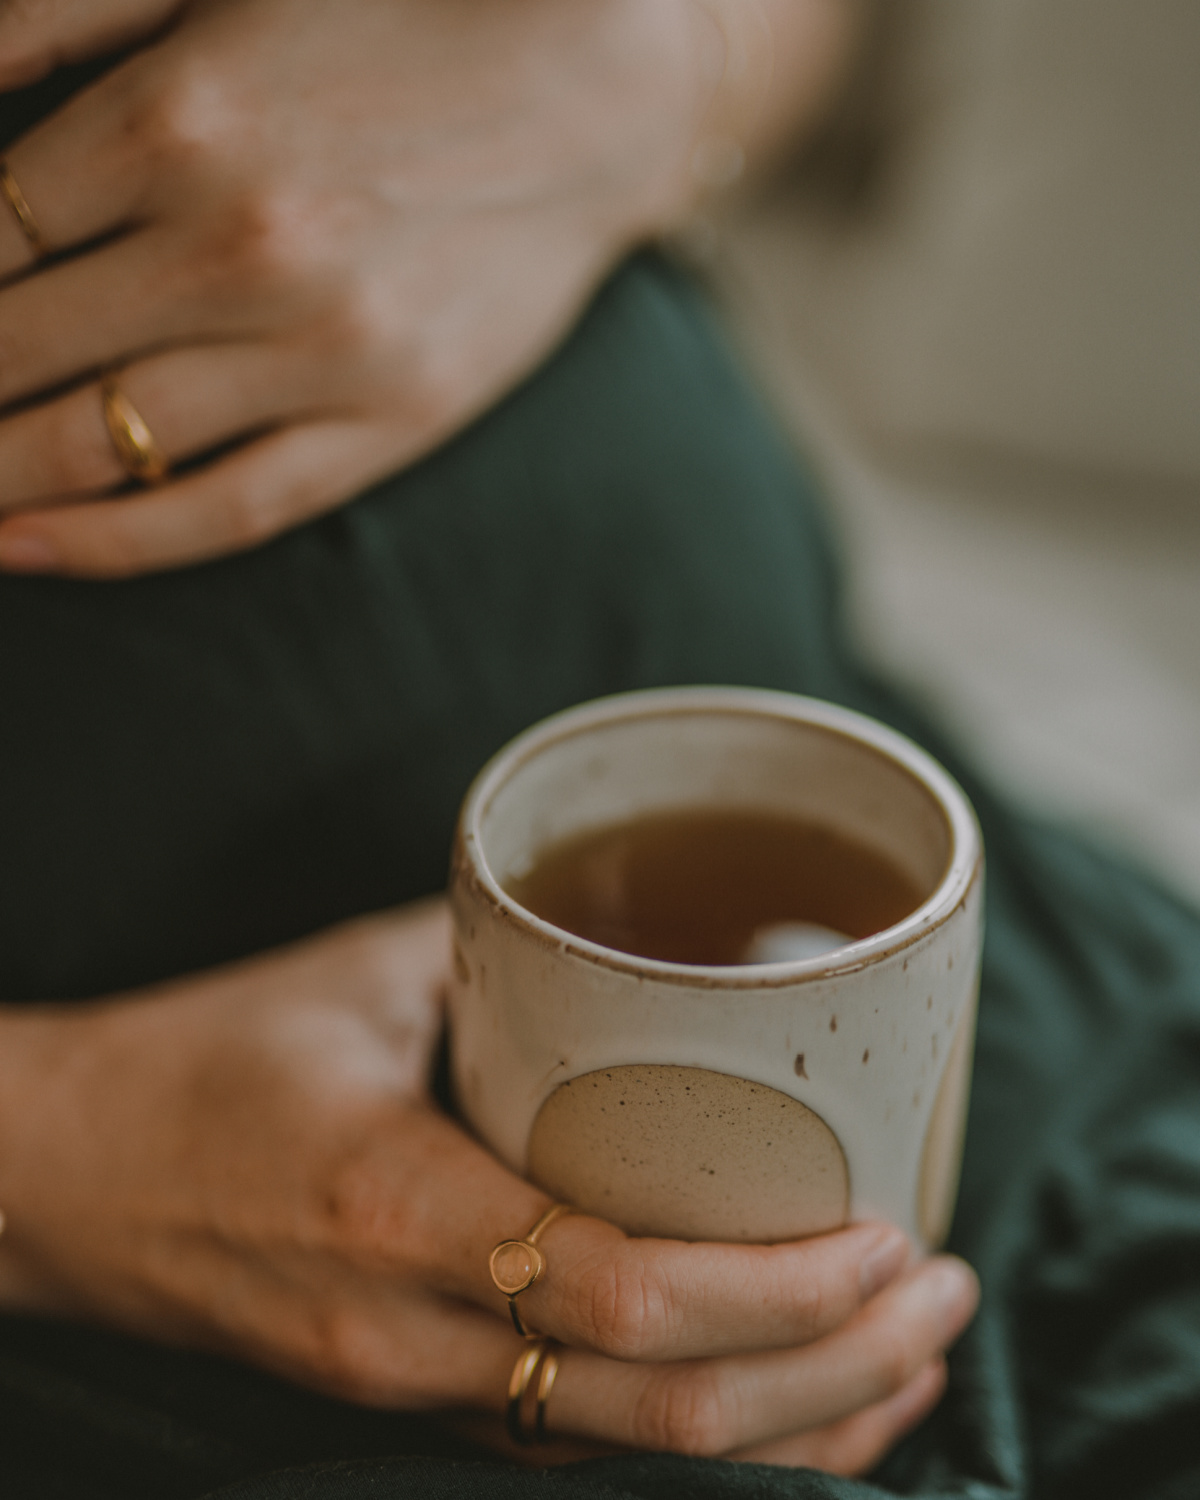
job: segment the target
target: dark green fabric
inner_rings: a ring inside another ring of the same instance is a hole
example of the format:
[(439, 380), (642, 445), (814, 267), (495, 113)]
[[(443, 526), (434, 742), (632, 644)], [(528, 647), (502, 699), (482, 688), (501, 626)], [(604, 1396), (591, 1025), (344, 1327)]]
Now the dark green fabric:
[(564, 350), (523, 389), (443, 451), (339, 512), (251, 554), (173, 575), (111, 585), (0, 578), (0, 995), (9, 1001), (94, 995), (224, 960), (441, 886), (455, 807), (475, 769), (512, 733), (561, 706), (620, 688), (698, 681), (757, 684), (815, 694), (874, 713), (911, 732), (952, 764), (978, 803), (989, 854), (988, 941), (967, 1157), (953, 1244), (981, 1270), (984, 1306), (953, 1357), (950, 1391), (938, 1412), (866, 1485), (805, 1473), (645, 1456), (591, 1462), (546, 1476), (461, 1460), (431, 1420), (355, 1410), (218, 1360), (37, 1320), (0, 1319), (0, 1496), (181, 1500), (230, 1485), (228, 1500), (355, 1500), (369, 1496), (774, 1500), (900, 1493), (974, 1500), (1194, 1500), (1200, 1478), (1200, 920), (1162, 890), (1097, 853), (1000, 808), (917, 716), (855, 665), (838, 625), (836, 576), (813, 489), (737, 374), (692, 292), (660, 264), (645, 258), (618, 274)]

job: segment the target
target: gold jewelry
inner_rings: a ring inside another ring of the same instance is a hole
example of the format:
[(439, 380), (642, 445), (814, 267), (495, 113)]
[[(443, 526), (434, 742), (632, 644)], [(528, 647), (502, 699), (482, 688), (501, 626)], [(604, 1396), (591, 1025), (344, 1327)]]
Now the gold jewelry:
[[(506, 1424), (509, 1435), (513, 1442), (520, 1445), (527, 1445), (535, 1440), (536, 1433), (530, 1434), (523, 1425), (522, 1412), (526, 1394), (540, 1366), (547, 1355), (550, 1347), (550, 1339), (538, 1337), (523, 1349), (514, 1366), (508, 1386), (506, 1413)], [(544, 1428), (539, 1404), (538, 1419), (540, 1426)]]
[(108, 375), (102, 380), (101, 389), (104, 419), (118, 458), (132, 478), (144, 485), (153, 485), (162, 481), (169, 472), (169, 462), (138, 410), (118, 386), (114, 375)]
[(8, 203), (36, 259), (41, 261), (51, 254), (51, 248), (6, 161), (0, 159), (0, 190)]
[(507, 1297), (512, 1320), (517, 1332), (526, 1339), (534, 1339), (539, 1336), (524, 1324), (517, 1309), (516, 1298), (535, 1284), (545, 1272), (547, 1262), (537, 1246), (537, 1241), (549, 1226), (560, 1216), (574, 1211), (570, 1205), (559, 1203), (551, 1206), (538, 1220), (524, 1238), (503, 1240), (494, 1247), (489, 1257), (489, 1270), (496, 1288)]
[(559, 1372), (560, 1357), (555, 1346), (551, 1345), (544, 1351), (536, 1393), (536, 1408), (534, 1440), (540, 1443), (547, 1442), (546, 1415), (546, 1406)]

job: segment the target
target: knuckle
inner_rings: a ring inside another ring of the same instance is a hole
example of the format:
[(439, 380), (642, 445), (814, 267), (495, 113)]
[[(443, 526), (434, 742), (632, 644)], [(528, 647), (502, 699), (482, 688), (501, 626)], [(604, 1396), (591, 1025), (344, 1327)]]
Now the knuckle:
[(379, 334), (386, 315), (374, 290), (347, 277), (341, 281), (335, 298), (321, 321), (317, 338), (324, 356), (338, 363), (360, 360), (363, 354), (373, 351), (379, 343)]
[(703, 1365), (678, 1366), (655, 1373), (643, 1390), (634, 1413), (633, 1427), (636, 1446), (653, 1450), (675, 1452), (691, 1456), (714, 1457), (734, 1446), (732, 1400), (715, 1366)]
[(369, 1247), (379, 1241), (385, 1212), (384, 1194), (377, 1174), (369, 1171), (361, 1161), (353, 1159), (344, 1163), (335, 1171), (330, 1185), (323, 1198), (321, 1215), (326, 1233), (339, 1246), (357, 1249)]
[(904, 1387), (917, 1371), (919, 1363), (908, 1341), (897, 1331), (888, 1331), (879, 1335), (879, 1344), (874, 1361), (876, 1380), (881, 1398), (895, 1393)]
[(313, 1314), (308, 1327), (308, 1359), (314, 1370), (325, 1380), (347, 1391), (358, 1388), (365, 1383), (365, 1369), (363, 1329), (355, 1320), (339, 1310)]
[(217, 155), (234, 133), (233, 115), (218, 73), (197, 58), (184, 59), (176, 57), (169, 66), (154, 71), (153, 82), (133, 91), (126, 108), (125, 131), (135, 148), (153, 162), (178, 169)]
[(587, 1337), (597, 1350), (612, 1358), (635, 1361), (649, 1357), (662, 1345), (667, 1319), (667, 1300), (642, 1261), (627, 1252), (596, 1261), (583, 1268), (575, 1283), (576, 1312)]
[(381, 1368), (377, 1336), (364, 1319), (341, 1308), (314, 1311), (307, 1321), (299, 1354), (300, 1363), (320, 1386), (344, 1399), (370, 1405), (404, 1400), (409, 1393), (399, 1387), (395, 1370)]
[(449, 430), (469, 406), (477, 379), (477, 366), (467, 357), (458, 337), (445, 337), (411, 321), (412, 310), (398, 305), (393, 290), (347, 269), (334, 276), (321, 269), (312, 274), (324, 307), (306, 336), (309, 355), (361, 384), (363, 391), (385, 390), (404, 414), (405, 425), (421, 435), (440, 436)]
[(316, 270), (311, 235), (306, 232), (302, 210), (290, 195), (266, 190), (242, 193), (220, 217), (219, 228), (208, 236), (195, 259), (195, 271), (207, 291), (210, 287), (236, 292), (276, 292), (298, 286), (312, 278)]

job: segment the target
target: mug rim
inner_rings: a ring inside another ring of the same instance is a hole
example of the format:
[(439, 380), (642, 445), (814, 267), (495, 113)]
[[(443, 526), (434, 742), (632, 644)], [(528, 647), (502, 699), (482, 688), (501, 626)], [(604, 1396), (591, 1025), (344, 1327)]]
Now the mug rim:
[[(636, 690), (594, 699), (558, 712), (530, 726), (501, 748), (476, 775), (463, 802), (455, 838), (455, 868), (469, 864), (473, 885), (498, 912), (545, 946), (627, 974), (706, 988), (769, 989), (856, 972), (918, 942), (943, 924), (964, 901), (983, 872), (982, 836), (974, 808), (954, 777), (932, 756), (907, 737), (871, 717), (821, 699), (774, 690), (717, 686), (687, 686)], [(874, 934), (810, 958), (749, 965), (703, 965), (648, 958), (604, 946), (545, 920), (516, 901), (495, 878), (484, 852), (480, 825), (496, 795), (518, 770), (552, 746), (603, 725), (655, 718), (731, 713), (813, 726), (863, 745), (899, 765), (932, 796), (947, 824), (951, 848), (945, 870), (931, 894), (902, 920)]]

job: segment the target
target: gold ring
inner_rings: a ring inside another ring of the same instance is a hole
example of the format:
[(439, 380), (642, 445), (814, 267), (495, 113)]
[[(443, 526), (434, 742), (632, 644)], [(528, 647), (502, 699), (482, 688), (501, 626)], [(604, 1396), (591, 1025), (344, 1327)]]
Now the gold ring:
[(523, 1338), (531, 1339), (539, 1337), (523, 1323), (516, 1305), (516, 1298), (535, 1284), (546, 1271), (545, 1258), (537, 1247), (537, 1240), (557, 1218), (574, 1210), (570, 1205), (559, 1203), (551, 1206), (538, 1220), (524, 1238), (503, 1240), (494, 1247), (489, 1258), (489, 1270), (495, 1286), (507, 1299), (514, 1327)]
[(131, 477), (144, 485), (153, 485), (162, 481), (169, 472), (169, 462), (137, 409), (117, 384), (115, 376), (109, 375), (102, 380), (101, 389), (104, 419), (117, 456)]
[(0, 189), (9, 205), (36, 259), (41, 261), (51, 254), (51, 248), (6, 161), (0, 159)]
[[(538, 1338), (528, 1344), (522, 1351), (515, 1364), (509, 1381), (506, 1410), (506, 1425), (508, 1433), (513, 1442), (524, 1446), (534, 1441), (537, 1432), (544, 1429), (540, 1398), (535, 1433), (531, 1434), (525, 1427), (522, 1418), (526, 1394), (540, 1365), (547, 1356), (550, 1348), (550, 1339)], [(539, 1398), (541, 1385), (539, 1381)]]
[(546, 1413), (546, 1406), (559, 1372), (560, 1357), (555, 1346), (551, 1345), (544, 1351), (536, 1393), (536, 1410), (534, 1440), (540, 1443), (547, 1442)]

